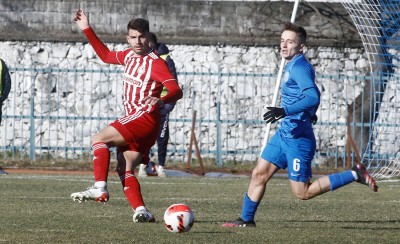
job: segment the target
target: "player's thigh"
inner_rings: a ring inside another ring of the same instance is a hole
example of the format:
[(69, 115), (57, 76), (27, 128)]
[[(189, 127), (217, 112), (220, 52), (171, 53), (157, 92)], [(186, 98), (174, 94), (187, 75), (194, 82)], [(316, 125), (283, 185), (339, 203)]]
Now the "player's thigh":
[(282, 144), (283, 138), (278, 134), (280, 133), (275, 133), (275, 134), (264, 148), (262, 148), (262, 152), (261, 153), (260, 158), (267, 162), (274, 164), (277, 167), (281, 169), (286, 169), (287, 165), (287, 162), (286, 157), (284, 151), (285, 147), (282, 147), (283, 143)]
[(112, 126), (108, 126), (92, 137), (92, 143), (102, 142), (107, 144), (107, 145), (111, 147), (125, 144), (125, 140), (123, 136), (113, 127)]
[(263, 183), (267, 182), (280, 168), (268, 161), (260, 157), (258, 160), (256, 167), (253, 169), (252, 174), (252, 180), (259, 181)]
[(286, 141), (285, 149), (284, 149), (287, 161), (288, 176), (290, 180), (297, 182), (301, 182), (305, 183), (309, 182), (312, 176), (312, 168), (311, 166), (313, 158), (315, 154), (315, 139), (311, 138), (301, 138), (299, 139), (291, 139)]

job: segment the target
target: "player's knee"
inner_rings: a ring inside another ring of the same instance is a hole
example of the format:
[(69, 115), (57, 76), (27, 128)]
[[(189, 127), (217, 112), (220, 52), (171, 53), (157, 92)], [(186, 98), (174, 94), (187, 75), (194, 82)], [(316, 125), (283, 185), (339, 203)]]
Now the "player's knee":
[(297, 198), (301, 200), (307, 200), (312, 199), (306, 195), (297, 195)]
[(95, 134), (92, 138), (92, 144), (99, 143), (97, 142), (102, 142), (100, 134)]
[(252, 181), (260, 182), (261, 183), (265, 183), (267, 179), (266, 174), (266, 172), (260, 171), (257, 167), (253, 169), (252, 174)]
[(303, 200), (307, 200), (311, 199), (311, 198), (307, 192), (293, 192), (294, 196), (296, 196), (298, 199)]

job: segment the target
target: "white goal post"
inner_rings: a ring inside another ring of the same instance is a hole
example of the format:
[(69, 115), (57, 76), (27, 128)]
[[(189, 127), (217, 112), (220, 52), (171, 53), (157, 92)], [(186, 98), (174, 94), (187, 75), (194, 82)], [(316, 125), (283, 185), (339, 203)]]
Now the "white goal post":
[(363, 154), (363, 163), (367, 165), (369, 169), (377, 179), (385, 179), (400, 176), (400, 133), (399, 128), (395, 125), (400, 123), (400, 69), (399, 65), (400, 61), (400, 0), (360, 0), (358, 1), (343, 1), (342, 4), (350, 15), (363, 43), (370, 65), (370, 76), (371, 82), (370, 91), (372, 95), (371, 104), (373, 109), (370, 121), (370, 130), (368, 144), (366, 150)]

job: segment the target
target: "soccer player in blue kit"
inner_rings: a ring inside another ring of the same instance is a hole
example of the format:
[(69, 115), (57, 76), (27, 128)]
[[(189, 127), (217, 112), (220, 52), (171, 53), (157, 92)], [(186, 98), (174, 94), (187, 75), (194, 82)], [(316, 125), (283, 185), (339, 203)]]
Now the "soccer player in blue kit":
[(253, 170), (250, 184), (244, 198), (241, 216), (236, 220), (224, 223), (222, 227), (256, 227), (254, 216), (265, 192), (267, 183), (278, 170), (287, 168), (288, 176), (293, 194), (300, 199), (306, 200), (341, 187), (355, 181), (368, 186), (375, 192), (378, 188), (373, 177), (369, 175), (365, 167), (361, 164), (357, 164), (350, 170), (343, 172), (321, 177), (311, 183), (312, 173), (311, 163), (315, 154), (316, 146), (316, 140), (313, 132), (312, 123), (320, 101), (320, 92), (315, 83), (315, 72), (312, 66), (306, 59), (303, 53), (307, 35), (305, 29), (292, 23), (286, 23), (281, 34), (280, 46), (281, 50), (280, 54), (287, 62), (282, 80), (281, 91), (281, 107), (267, 107), (268, 111), (264, 115), (264, 120), (268, 123), (273, 123), (283, 118), (281, 125), (267, 145), (263, 147), (260, 157), (256, 166)]

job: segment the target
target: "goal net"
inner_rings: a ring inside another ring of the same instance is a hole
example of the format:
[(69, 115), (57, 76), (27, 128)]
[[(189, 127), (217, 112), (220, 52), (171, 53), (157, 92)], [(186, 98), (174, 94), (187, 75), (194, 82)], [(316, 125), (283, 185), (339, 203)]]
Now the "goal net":
[(351, 0), (342, 3), (351, 17), (358, 31), (361, 38), (370, 63), (370, 79), (368, 84), (365, 84), (370, 93), (370, 105), (372, 109), (370, 114), (369, 121), (364, 121), (369, 127), (369, 139), (365, 151), (362, 156), (364, 162), (376, 179), (384, 179), (400, 176), (400, 129), (395, 125), (400, 123), (400, 69), (399, 65), (400, 61), (400, 0)]

